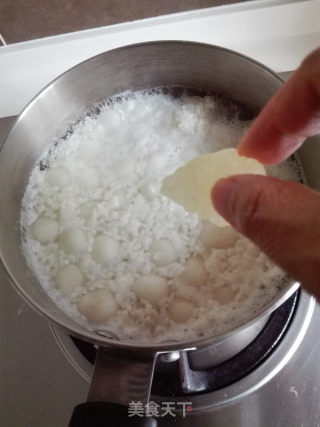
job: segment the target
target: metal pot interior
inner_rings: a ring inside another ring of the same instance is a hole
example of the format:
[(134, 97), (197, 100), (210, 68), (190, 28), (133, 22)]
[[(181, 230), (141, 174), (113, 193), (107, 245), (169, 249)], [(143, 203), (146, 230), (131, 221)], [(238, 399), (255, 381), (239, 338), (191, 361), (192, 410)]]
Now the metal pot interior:
[[(216, 46), (187, 42), (166, 41), (137, 44), (109, 51), (86, 61), (69, 70), (40, 92), (21, 113), (2, 147), (0, 158), (0, 180), (2, 189), (0, 195), (1, 214), (0, 227), (0, 253), (2, 261), (16, 289), (38, 312), (67, 329), (74, 335), (100, 344), (142, 351), (164, 351), (187, 348), (198, 348), (216, 341), (222, 341), (239, 330), (247, 327), (276, 308), (297, 289), (298, 283), (289, 283), (271, 303), (260, 312), (244, 321), (237, 327), (225, 333), (193, 342), (166, 343), (151, 346), (120, 342), (97, 334), (77, 323), (63, 312), (47, 295), (28, 267), (21, 251), (21, 241), (19, 221), (21, 201), (30, 173), (44, 146), (53, 139), (63, 136), (71, 125), (94, 104), (110, 96), (129, 89), (134, 90), (163, 86), (182, 86), (217, 94), (246, 106), (248, 110), (257, 113), (282, 84), (281, 79), (274, 73), (260, 64), (237, 53)], [(301, 158), (307, 169), (312, 163), (313, 150), (305, 145)], [(317, 186), (319, 180), (313, 167), (311, 179), (312, 186)]]

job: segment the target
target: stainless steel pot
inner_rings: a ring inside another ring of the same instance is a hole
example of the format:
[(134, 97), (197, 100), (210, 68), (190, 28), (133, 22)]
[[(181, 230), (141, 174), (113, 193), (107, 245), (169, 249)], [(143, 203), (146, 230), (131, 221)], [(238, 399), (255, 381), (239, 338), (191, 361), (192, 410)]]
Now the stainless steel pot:
[[(298, 283), (291, 282), (262, 310), (227, 332), (190, 342), (163, 343), (158, 345), (137, 345), (127, 342), (120, 342), (102, 331), (89, 330), (66, 315), (47, 295), (28, 267), (21, 251), (21, 237), (19, 223), (21, 201), (30, 173), (44, 146), (54, 138), (63, 136), (70, 125), (94, 104), (110, 96), (128, 89), (134, 90), (162, 86), (183, 86), (213, 92), (240, 103), (257, 112), (261, 109), (282, 84), (282, 80), (274, 73), (262, 65), (235, 52), (215, 46), (189, 42), (163, 41), (133, 45), (106, 52), (82, 63), (63, 74), (38, 94), (21, 113), (2, 147), (0, 155), (0, 181), (1, 185), (0, 200), (1, 209), (0, 228), (0, 255), (4, 266), (15, 288), (29, 304), (41, 314), (66, 329), (73, 335), (95, 343), (100, 347), (96, 365), (96, 371), (89, 396), (90, 401), (107, 401), (127, 405), (130, 400), (148, 401), (154, 363), (159, 354), (180, 351), (200, 349), (213, 344), (221, 345), (242, 334), (271, 313), (298, 288)], [(128, 425), (127, 416), (123, 425)]]

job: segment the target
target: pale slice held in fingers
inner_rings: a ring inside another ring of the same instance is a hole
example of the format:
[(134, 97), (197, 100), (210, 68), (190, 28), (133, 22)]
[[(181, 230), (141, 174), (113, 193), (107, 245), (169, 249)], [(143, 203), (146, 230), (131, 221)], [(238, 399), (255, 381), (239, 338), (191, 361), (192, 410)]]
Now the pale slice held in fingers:
[(109, 319), (115, 313), (117, 309), (117, 305), (113, 295), (108, 289), (99, 289), (85, 295), (81, 297), (79, 301), (77, 306), (80, 313), (84, 315), (91, 323), (102, 323)]
[(211, 190), (214, 184), (219, 180), (228, 176), (238, 174), (257, 174), (266, 175), (263, 165), (256, 160), (239, 156), (236, 149), (229, 148), (212, 153), (201, 155), (193, 159), (184, 166), (176, 170), (174, 174), (167, 177), (163, 180), (161, 191), (162, 193), (184, 207), (187, 211), (196, 213), (202, 219), (206, 219), (219, 226), (226, 226), (227, 222), (223, 219), (213, 207), (211, 200)]

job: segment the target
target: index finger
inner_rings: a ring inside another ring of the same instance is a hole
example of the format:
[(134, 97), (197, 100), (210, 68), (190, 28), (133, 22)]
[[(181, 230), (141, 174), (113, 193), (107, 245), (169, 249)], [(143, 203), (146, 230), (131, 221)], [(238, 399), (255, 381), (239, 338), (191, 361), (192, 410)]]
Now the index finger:
[(305, 59), (297, 70), (276, 94), (267, 104), (258, 116), (251, 126), (238, 147), (239, 154), (255, 158), (265, 164), (275, 164), (285, 159), (295, 151), (304, 141), (306, 137), (317, 134), (320, 130), (320, 47)]

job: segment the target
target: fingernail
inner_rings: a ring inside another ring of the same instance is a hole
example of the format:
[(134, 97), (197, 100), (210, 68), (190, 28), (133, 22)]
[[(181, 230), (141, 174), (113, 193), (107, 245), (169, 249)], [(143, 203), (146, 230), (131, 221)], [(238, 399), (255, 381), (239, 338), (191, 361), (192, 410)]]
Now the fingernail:
[(226, 219), (230, 223), (235, 226), (237, 212), (235, 202), (238, 193), (240, 189), (240, 185), (238, 181), (235, 177), (228, 178), (222, 179), (217, 182), (212, 189), (211, 195), (213, 204), (218, 213)]

